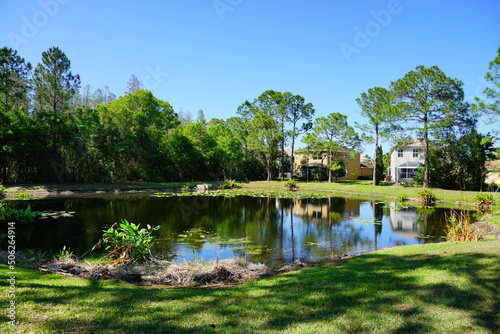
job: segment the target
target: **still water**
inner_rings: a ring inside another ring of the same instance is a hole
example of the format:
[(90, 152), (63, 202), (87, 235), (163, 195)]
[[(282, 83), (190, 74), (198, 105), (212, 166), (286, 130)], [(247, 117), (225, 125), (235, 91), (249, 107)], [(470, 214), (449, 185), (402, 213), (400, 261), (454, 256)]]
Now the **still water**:
[(427, 212), (414, 208), (398, 208), (395, 203), (349, 199), (340, 197), (317, 199), (297, 199), (240, 197), (178, 197), (160, 198), (142, 195), (121, 195), (123, 196), (54, 198), (16, 202), (14, 206), (21, 207), (30, 204), (33, 210), (75, 211), (72, 217), (39, 220), (32, 224), (17, 226), (17, 248), (59, 251), (65, 246), (78, 255), (86, 254), (99, 239), (103, 229), (122, 219), (141, 224), (162, 225), (156, 233), (159, 243), (155, 250), (171, 257), (174, 261), (223, 259), (238, 256), (245, 257), (250, 260), (275, 265), (292, 262), (297, 259), (308, 261), (327, 258), (333, 255), (366, 253), (383, 248), (429, 242), (436, 240), (425, 236), (439, 236), (443, 234), (445, 224), (445, 215), (450, 209), (435, 209)]

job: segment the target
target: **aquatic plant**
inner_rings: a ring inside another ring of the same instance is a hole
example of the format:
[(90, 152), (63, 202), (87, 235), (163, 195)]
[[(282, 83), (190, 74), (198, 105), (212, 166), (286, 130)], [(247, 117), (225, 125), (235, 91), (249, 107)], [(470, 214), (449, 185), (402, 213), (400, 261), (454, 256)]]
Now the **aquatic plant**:
[(151, 248), (156, 244), (156, 237), (152, 235), (153, 231), (159, 230), (160, 226), (152, 227), (148, 224), (146, 228), (140, 228), (140, 224), (135, 224), (123, 218), (120, 223), (115, 223), (108, 229), (103, 231), (102, 239), (92, 248), (92, 251), (105, 245), (105, 250), (107, 251), (110, 258), (120, 263), (125, 264), (137, 262), (143, 262), (152, 259)]

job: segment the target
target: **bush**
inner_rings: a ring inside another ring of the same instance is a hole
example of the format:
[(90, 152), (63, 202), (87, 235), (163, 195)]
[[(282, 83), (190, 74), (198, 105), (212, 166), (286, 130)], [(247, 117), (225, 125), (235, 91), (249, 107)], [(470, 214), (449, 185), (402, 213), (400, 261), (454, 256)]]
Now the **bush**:
[(29, 204), (26, 209), (16, 209), (6, 205), (4, 202), (0, 202), (0, 222), (14, 222), (27, 223), (33, 221), (37, 215), (37, 213), (32, 211)]
[(419, 197), (419, 201), (421, 205), (421, 206), (425, 207), (434, 206), (436, 202), (437, 199), (435, 195), (431, 190), (427, 189), (423, 191), (418, 193)]
[(287, 180), (284, 184), (284, 185), (287, 190), (296, 190), (298, 187), (297, 181), (292, 179), (293, 180)]
[(480, 193), (479, 192), (476, 196), (476, 200), (475, 205), (476, 209), (481, 213), (486, 213), (491, 211), (492, 207), (495, 203), (495, 202), (494, 198), (492, 194)]
[(113, 224), (109, 229), (102, 231), (104, 232), (101, 240), (93, 248), (93, 250), (104, 245), (108, 254), (113, 260), (117, 260), (117, 262), (125, 264), (137, 262), (143, 262), (152, 259), (151, 249), (156, 242), (156, 238), (152, 236), (152, 232), (158, 230), (161, 226), (151, 227), (148, 223), (147, 228), (139, 229), (140, 224), (135, 224), (124, 219), (123, 219), (117, 227), (117, 223)]
[(386, 181), (380, 181), (379, 184), (381, 186), (389, 186), (390, 184), (390, 182)]
[(230, 189), (241, 188), (242, 186), (242, 184), (240, 183), (238, 183), (234, 180), (225, 180), (220, 184), (219, 188), (222, 189)]
[(358, 176), (357, 179), (358, 180), (372, 180), (373, 178), (373, 176), (369, 175), (360, 175), (362, 176)]
[(5, 196), (5, 188), (1, 183), (0, 185), (0, 199), (4, 198)]

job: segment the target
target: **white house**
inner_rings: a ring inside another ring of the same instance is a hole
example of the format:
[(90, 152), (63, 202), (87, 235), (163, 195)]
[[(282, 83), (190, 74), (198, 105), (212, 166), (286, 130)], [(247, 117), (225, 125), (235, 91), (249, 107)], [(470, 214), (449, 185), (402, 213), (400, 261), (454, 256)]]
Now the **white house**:
[(403, 148), (393, 150), (391, 154), (391, 159), (389, 171), (389, 175), (391, 175), (391, 181), (395, 183), (402, 183), (409, 182), (418, 173), (418, 169), (424, 161), (423, 150), (423, 137), (415, 137), (409, 145)]

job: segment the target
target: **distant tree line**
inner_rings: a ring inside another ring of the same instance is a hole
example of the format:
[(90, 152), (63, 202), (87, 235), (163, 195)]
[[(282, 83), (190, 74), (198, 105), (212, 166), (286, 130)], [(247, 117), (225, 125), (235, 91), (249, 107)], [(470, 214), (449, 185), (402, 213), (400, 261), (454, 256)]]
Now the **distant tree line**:
[[(498, 114), (499, 56), (494, 60), (486, 77), (493, 85), (485, 91), (487, 100), (477, 100), (472, 109), (463, 99), (462, 82), (448, 77), (436, 67), (427, 68), (420, 66), (392, 84), (389, 89), (376, 87), (361, 95), (358, 101), (362, 114), (368, 121), (367, 125), (356, 125), (364, 134), (360, 137), (354, 127), (348, 125), (346, 116), (335, 112), (313, 120), (315, 108), (301, 96), (269, 90), (238, 107), (235, 117), (207, 121), (201, 109), (196, 119), (181, 110), (177, 114), (170, 104), (157, 98), (149, 91), (142, 89), (142, 83), (132, 75), (124, 95), (118, 97), (105, 86), (94, 91), (88, 85), (81, 88), (80, 76), (72, 73), (70, 60), (59, 48), (54, 47), (42, 53), (41, 62), (34, 68), (12, 49), (4, 46), (0, 51), (0, 183), (11, 183), (192, 181), (231, 179), (270, 179), (291, 171), (294, 161), (293, 154), (290, 161), (284, 151), (289, 148), (294, 152), (300, 135), (309, 153), (328, 152), (329, 182), (342, 160), (334, 154), (340, 149), (359, 149), (362, 140), (373, 142), (378, 150), (374, 150), (375, 173), (373, 181), (375, 185), (384, 177), (379, 140), (390, 140), (395, 143), (412, 134), (424, 136), (425, 162), (424, 185), (464, 189), (481, 188), (484, 177), (484, 162), (493, 156), (492, 136), (476, 133), (477, 116), (487, 112), (494, 122)], [(431, 138), (442, 143), (436, 146)]]

